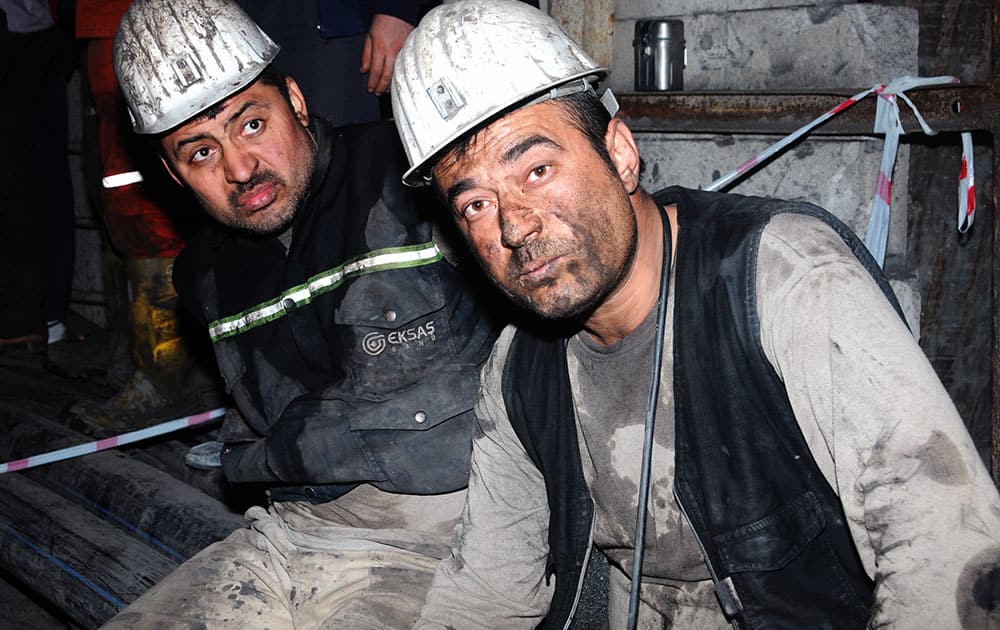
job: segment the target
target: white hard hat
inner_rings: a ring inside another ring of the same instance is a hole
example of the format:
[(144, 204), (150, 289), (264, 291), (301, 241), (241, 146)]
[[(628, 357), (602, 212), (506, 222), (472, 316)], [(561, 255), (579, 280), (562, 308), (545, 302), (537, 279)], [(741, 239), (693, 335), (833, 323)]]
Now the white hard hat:
[(506, 109), (545, 95), (575, 81), (583, 89), (607, 76), (607, 69), (599, 66), (550, 16), (518, 0), (463, 0), (440, 5), (428, 13), (406, 40), (396, 60), (393, 77), (392, 102), (395, 121), (411, 167), (404, 175), (403, 182), (412, 186), (426, 184), (422, 168), (451, 143)]
[(136, 132), (142, 134), (155, 134), (172, 128), (251, 83), (277, 55), (279, 48), (239, 6), (227, 0), (135, 0), (124, 15), (113, 40), (113, 66)]

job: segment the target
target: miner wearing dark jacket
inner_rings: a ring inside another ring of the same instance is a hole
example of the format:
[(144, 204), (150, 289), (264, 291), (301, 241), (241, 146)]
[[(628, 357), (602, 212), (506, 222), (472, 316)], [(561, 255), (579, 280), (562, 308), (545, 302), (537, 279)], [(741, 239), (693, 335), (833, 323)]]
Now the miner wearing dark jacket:
[(151, 135), (171, 176), (190, 189), (216, 223), (192, 239), (175, 264), (174, 281), (183, 300), (199, 315), (209, 332), (223, 378), (235, 402), (220, 431), (223, 470), (230, 481), (265, 484), (271, 505), (248, 510), (250, 526), (196, 555), (113, 619), (108, 627), (303, 627), (400, 628), (415, 619), (439, 559), (446, 554), (464, 499), (471, 444), (472, 408), (478, 391), (478, 371), (489, 352), (497, 330), (436, 243), (425, 202), (399, 184), (406, 160), (391, 122), (336, 129), (309, 114), (298, 85), (270, 67), (278, 48), (237, 6), (225, 0), (137, 0), (124, 16), (115, 41), (115, 69), (137, 133)]

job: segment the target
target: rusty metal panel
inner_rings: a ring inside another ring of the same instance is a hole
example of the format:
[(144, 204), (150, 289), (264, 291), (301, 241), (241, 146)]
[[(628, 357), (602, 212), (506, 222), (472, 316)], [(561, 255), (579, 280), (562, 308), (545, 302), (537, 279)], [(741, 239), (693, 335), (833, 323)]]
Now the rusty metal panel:
[[(657, 94), (653, 95), (633, 93), (618, 95), (623, 117), (634, 131), (749, 134), (760, 133), (787, 134), (806, 124), (865, 88), (821, 93), (803, 92), (714, 92)], [(915, 90), (908, 95), (932, 129), (939, 131), (963, 131), (989, 128), (989, 119), (996, 106), (989, 88), (984, 86), (959, 84), (948, 88)], [(876, 97), (872, 95), (856, 103), (813, 131), (813, 135), (860, 135), (871, 134), (875, 116)], [(901, 104), (901, 117), (906, 133), (922, 133), (919, 125), (907, 107)]]

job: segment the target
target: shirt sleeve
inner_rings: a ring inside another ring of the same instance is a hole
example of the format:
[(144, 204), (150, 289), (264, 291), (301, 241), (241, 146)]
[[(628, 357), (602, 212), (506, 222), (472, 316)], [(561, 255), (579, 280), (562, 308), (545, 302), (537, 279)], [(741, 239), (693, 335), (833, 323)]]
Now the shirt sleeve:
[(376, 14), (385, 14), (390, 15), (407, 22), (414, 26), (419, 22), (421, 9), (421, 3), (417, 0), (374, 0), (363, 5), (363, 9), (366, 13), (366, 20), (369, 24), (372, 17)]
[(501, 388), (501, 376), (514, 329), (509, 327), (500, 337), (484, 369), (480, 398), (477, 404), (468, 495), (466, 505), (455, 533), (452, 553), (439, 564), (416, 630), (459, 628), (466, 630), (500, 630), (535, 627), (547, 612), (555, 584), (546, 584), (544, 573), (548, 551), (547, 532), (549, 514), (543, 478), (524, 450), (507, 418)]
[(1000, 563), (1000, 498), (958, 413), (917, 342), (871, 278), (833, 229), (815, 218), (787, 213), (772, 220), (762, 235), (758, 259), (757, 282), (761, 340), (765, 353), (785, 384), (793, 410), (820, 469), (840, 497), (863, 564), (874, 581), (876, 602), (869, 628), (986, 628), (988, 620), (995, 621)]

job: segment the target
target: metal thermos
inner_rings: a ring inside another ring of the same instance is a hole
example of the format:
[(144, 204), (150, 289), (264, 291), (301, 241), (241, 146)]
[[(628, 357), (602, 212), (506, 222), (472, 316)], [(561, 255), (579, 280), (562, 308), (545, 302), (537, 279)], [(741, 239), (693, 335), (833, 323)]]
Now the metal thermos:
[(686, 64), (686, 51), (682, 21), (675, 19), (638, 20), (635, 25), (635, 34), (633, 42), (635, 61), (635, 91), (676, 91), (683, 90), (683, 70)]

